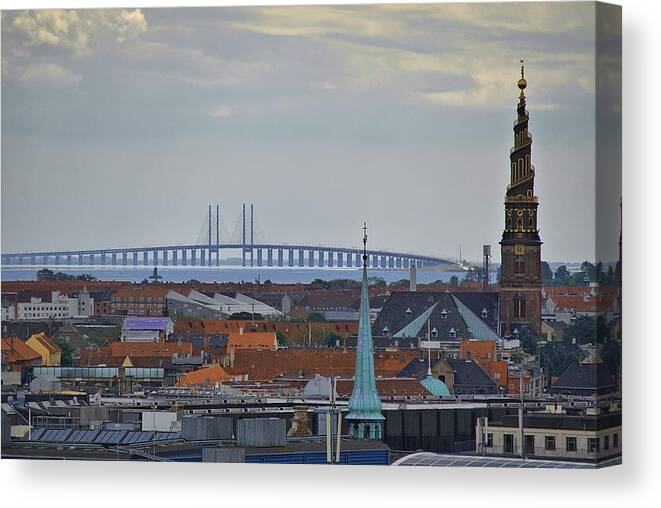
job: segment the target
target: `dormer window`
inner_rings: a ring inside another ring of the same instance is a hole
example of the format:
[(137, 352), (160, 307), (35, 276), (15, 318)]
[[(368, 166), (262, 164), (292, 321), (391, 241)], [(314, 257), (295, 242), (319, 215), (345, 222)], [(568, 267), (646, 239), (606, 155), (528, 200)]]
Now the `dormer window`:
[(481, 312), (481, 317), (483, 318), (487, 318), (488, 316), (488, 312), (486, 308), (483, 308)]
[(438, 337), (438, 330), (434, 327), (431, 332), (431, 337), (436, 338)]
[(388, 326), (384, 326), (383, 330), (382, 331), (384, 336), (387, 336), (389, 334), (389, 330)]
[(446, 309), (442, 309), (440, 315), (442, 319), (447, 319), (447, 316), (448, 314)]
[(456, 332), (454, 328), (451, 328), (449, 332), (449, 337), (452, 339), (456, 338)]
[(412, 314), (412, 310), (409, 308), (407, 308), (405, 312), (406, 317), (410, 317)]

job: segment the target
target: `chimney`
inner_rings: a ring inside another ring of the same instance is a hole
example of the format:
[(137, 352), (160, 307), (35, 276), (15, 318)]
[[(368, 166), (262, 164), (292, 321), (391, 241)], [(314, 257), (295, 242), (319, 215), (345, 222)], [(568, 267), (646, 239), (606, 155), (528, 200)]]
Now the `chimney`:
[(244, 334), (244, 330), (243, 326), (240, 326), (239, 329), (239, 335), (243, 335)]

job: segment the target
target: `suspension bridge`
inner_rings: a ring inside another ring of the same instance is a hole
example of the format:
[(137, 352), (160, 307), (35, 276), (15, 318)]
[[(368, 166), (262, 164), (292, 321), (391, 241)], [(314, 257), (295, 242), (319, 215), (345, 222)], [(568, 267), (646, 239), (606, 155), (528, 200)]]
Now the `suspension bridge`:
[[(172, 245), (33, 252), (1, 253), (2, 266), (136, 266), (148, 267), (161, 266), (221, 266), (221, 261), (229, 258), (228, 254), (240, 252), (242, 267), (280, 267), (284, 268), (319, 267), (361, 267), (362, 247), (323, 246), (301, 243), (289, 244), (266, 241), (255, 215), (252, 203), (248, 209), (245, 205), (231, 235), (224, 233), (222, 224), (219, 205), (210, 205), (202, 227), (196, 241), (187, 245)], [(457, 268), (454, 261), (434, 256), (416, 253), (385, 250), (367, 250), (368, 267), (386, 269), (407, 269), (414, 265), (419, 268), (432, 266), (442, 269)]]

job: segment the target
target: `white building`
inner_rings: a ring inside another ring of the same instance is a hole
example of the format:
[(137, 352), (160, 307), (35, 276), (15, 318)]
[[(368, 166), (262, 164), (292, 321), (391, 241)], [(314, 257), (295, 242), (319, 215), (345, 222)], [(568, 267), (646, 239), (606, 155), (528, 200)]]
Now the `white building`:
[(21, 302), (16, 304), (16, 306), (10, 305), (7, 309), (3, 308), (3, 320), (7, 313), (7, 319), (30, 320), (80, 318), (89, 317), (93, 315), (94, 301), (86, 290), (82, 290), (77, 297), (69, 297), (57, 291), (51, 292), (51, 301), (44, 301), (40, 298), (32, 297), (29, 302)]

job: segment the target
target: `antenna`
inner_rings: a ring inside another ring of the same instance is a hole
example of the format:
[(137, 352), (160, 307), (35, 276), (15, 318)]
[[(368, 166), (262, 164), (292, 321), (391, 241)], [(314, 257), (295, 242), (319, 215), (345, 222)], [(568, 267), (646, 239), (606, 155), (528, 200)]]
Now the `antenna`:
[(366, 222), (364, 222), (363, 229), (363, 267), (366, 268), (367, 266), (367, 256), (366, 252), (367, 236), (367, 229)]
[(427, 375), (430, 376), (432, 375), (431, 366), (431, 346), (430, 321), (430, 317), (428, 317), (427, 324), (427, 334), (428, 356), (428, 370)]

